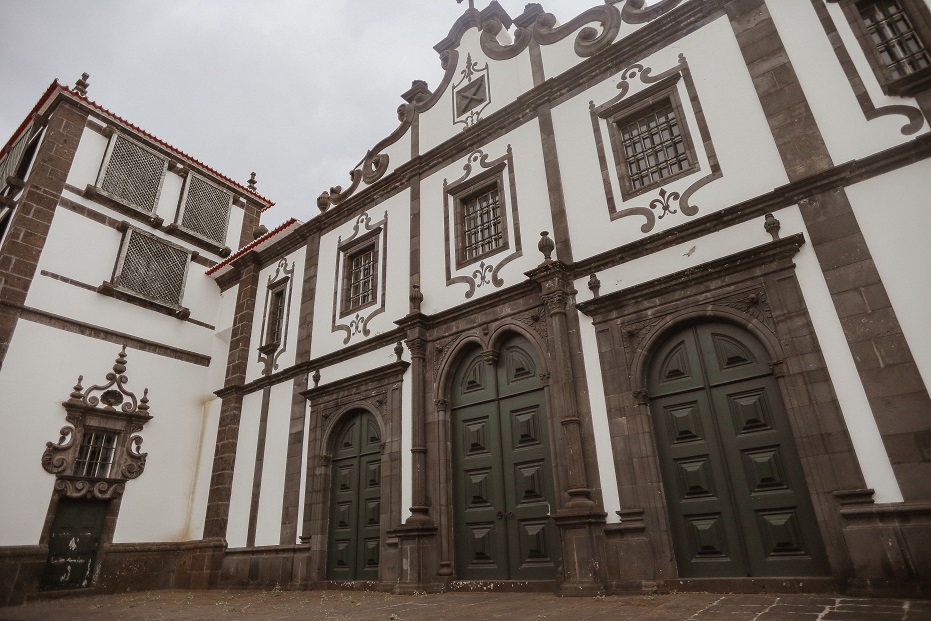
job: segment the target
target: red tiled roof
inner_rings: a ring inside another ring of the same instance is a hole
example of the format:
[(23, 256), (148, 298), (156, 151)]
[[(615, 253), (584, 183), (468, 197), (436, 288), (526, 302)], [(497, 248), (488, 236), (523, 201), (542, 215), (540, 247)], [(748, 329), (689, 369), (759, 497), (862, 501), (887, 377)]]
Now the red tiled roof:
[(43, 95), (30, 113), (0, 152), (0, 158), (13, 143), (15, 139), (31, 121), (33, 117), (45, 104), (53, 94), (60, 94), (84, 103), (116, 122), (144, 136), (150, 140), (157, 143), (189, 163), (194, 165), (224, 180), (243, 192), (255, 198), (267, 206), (261, 208), (263, 212), (275, 204), (275, 203), (253, 191), (160, 139), (84, 96), (80, 96), (72, 91), (67, 87), (60, 84), (55, 80)]
[(213, 275), (230, 264), (237, 258), (265, 243), (286, 229), (300, 222), (292, 217), (271, 231), (256, 239), (252, 242), (241, 248), (236, 252), (219, 263), (206, 271), (206, 275)]

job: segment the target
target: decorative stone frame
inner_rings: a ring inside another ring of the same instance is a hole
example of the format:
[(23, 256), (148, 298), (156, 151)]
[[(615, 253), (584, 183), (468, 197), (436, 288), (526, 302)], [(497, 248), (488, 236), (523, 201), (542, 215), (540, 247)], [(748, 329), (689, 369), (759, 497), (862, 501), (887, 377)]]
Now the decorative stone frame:
[[(611, 220), (632, 216), (641, 216), (647, 220), (640, 227), (643, 234), (652, 231), (656, 224), (656, 220), (677, 212), (675, 204), (683, 215), (691, 217), (699, 213), (699, 207), (690, 203), (692, 195), (706, 185), (723, 176), (688, 64), (684, 56), (680, 53), (677, 65), (655, 76), (651, 75), (652, 68), (636, 63), (623, 70), (617, 88), (621, 91), (617, 96), (599, 105), (589, 101), (590, 114), (608, 210)], [(622, 156), (623, 148), (617, 125), (665, 98), (671, 102), (676, 113), (690, 165), (687, 169), (636, 190), (631, 187)], [(689, 128), (680, 91), (680, 80), (688, 95), (688, 102), (697, 124), (698, 134), (709, 165), (709, 172), (693, 183), (683, 192), (669, 192), (661, 186), (701, 171), (699, 154), (695, 147), (695, 140)], [(621, 203), (659, 188), (658, 197), (651, 200), (648, 207), (637, 206), (618, 208), (613, 183), (617, 183), (621, 193)], [(631, 98), (627, 97), (634, 79), (651, 86)], [(609, 164), (603, 135), (608, 132), (614, 166)]]
[[(110, 280), (102, 283), (98, 288), (99, 293), (182, 319), (187, 319), (190, 315), (190, 310), (182, 305), (187, 276), (192, 259), (197, 255), (196, 251), (191, 251), (179, 245), (131, 226), (128, 222), (122, 221), (119, 227), (123, 235), (119, 251)], [(130, 242), (133, 235), (138, 235), (150, 238), (161, 244), (179, 250), (185, 254), (185, 262), (181, 278), (179, 297), (178, 303), (170, 303), (163, 300), (154, 299), (135, 291), (118, 285), (119, 278), (124, 268)]]
[[(860, 0), (825, 0), (826, 2), (839, 4), (875, 75), (884, 93), (888, 95), (903, 96), (913, 96), (931, 87), (931, 66), (900, 78), (894, 78), (884, 64), (874, 43), (871, 39), (859, 11)], [(923, 1), (899, 0), (899, 5), (910, 21), (918, 37), (929, 51), (931, 51), (931, 12)]]
[[(140, 476), (145, 468), (147, 454), (139, 451), (143, 440), (139, 434), (152, 416), (149, 412), (147, 387), (139, 400), (134, 393), (126, 389), (126, 348), (124, 345), (111, 370), (106, 376), (107, 383), (86, 388), (82, 386), (83, 376), (79, 376), (68, 400), (62, 403), (66, 411), (67, 425), (61, 428), (58, 443), (47, 442), (41, 462), (44, 469), (56, 477), (53, 493), (39, 543), (42, 547), (48, 545), (59, 499), (90, 499), (107, 502), (104, 525), (97, 553), (96, 568), (88, 586), (93, 586), (104, 562), (107, 544), (112, 542), (123, 493), (127, 482)], [(114, 458), (108, 478), (74, 475), (76, 462), (86, 431), (102, 431), (116, 435)]]
[[(381, 221), (372, 224), (369, 213), (364, 213), (356, 219), (352, 235), (345, 240), (339, 239), (335, 269), (332, 320), (332, 332), (343, 330), (346, 334), (343, 344), (348, 344), (354, 335), (370, 336), (371, 332), (367, 325), (371, 319), (384, 311), (386, 302), (387, 260), (387, 239), (388, 217), (386, 211)], [(378, 272), (375, 277), (375, 294), (371, 302), (355, 307), (348, 307), (349, 285), (349, 267), (351, 257), (369, 246), (375, 246), (375, 262)], [(340, 320), (352, 317), (347, 323), (336, 323)], [(374, 308), (366, 316), (360, 311)]]
[[(506, 154), (489, 162), (489, 156), (479, 149), (469, 154), (463, 167), (465, 172), (462, 176), (450, 183), (445, 179), (443, 185), (445, 265), (447, 287), (459, 283), (467, 284), (469, 288), (464, 295), (466, 299), (473, 297), (478, 288), (488, 284), (498, 288), (505, 284), (498, 274), (504, 266), (522, 255), (520, 227), (512, 149), (508, 144)], [(464, 200), (497, 185), (502, 226), (502, 245), (468, 260), (464, 259), (464, 236), (462, 222), (462, 211)], [(453, 276), (453, 259), (456, 271), (478, 263), (478, 267), (469, 275), (464, 274)], [(496, 263), (488, 260), (508, 250), (512, 251)], [(509, 230), (508, 210), (510, 213), (510, 225), (513, 229), (513, 234)], [(452, 231), (455, 240), (449, 239)], [(507, 175), (507, 184), (505, 184), (505, 170)], [(513, 250), (510, 244), (513, 237)]]
[[(693, 173), (700, 168), (677, 87), (681, 74), (677, 73), (629, 99), (620, 101), (599, 110), (596, 114), (607, 122), (617, 174), (621, 187), (622, 199), (625, 200), (648, 192), (660, 186)], [(655, 181), (648, 183), (637, 189), (633, 188), (629, 172), (624, 164), (625, 159), (623, 141), (620, 130), (622, 126), (640, 117), (647, 112), (665, 103), (671, 105), (676, 117), (688, 164), (682, 171)]]
[(399, 360), (391, 364), (301, 392), (310, 406), (307, 446), (308, 457), (301, 542), (311, 544), (307, 581), (311, 584), (322, 584), (326, 579), (327, 544), (329, 531), (331, 468), (330, 458), (336, 438), (334, 432), (348, 415), (361, 411), (371, 413), (378, 423), (382, 441), (381, 478), (381, 532), (379, 581), (390, 587), (397, 575), (397, 567), (400, 562), (397, 539), (388, 532), (401, 525), (401, 478), (401, 385), (410, 363)]
[[(258, 362), (266, 364), (263, 376), (278, 368), (277, 360), (287, 349), (287, 344), (293, 286), (294, 263), (289, 264), (287, 259), (282, 259), (278, 264), (274, 273), (269, 275), (265, 295), (262, 320), (260, 331), (260, 340), (261, 344), (258, 348)], [(277, 294), (282, 296), (282, 311), (280, 337), (276, 340), (272, 340), (271, 329), (273, 318), (272, 313), (276, 312), (272, 306)]]
[(663, 488), (646, 385), (646, 370), (653, 351), (669, 333), (691, 323), (713, 320), (734, 324), (751, 333), (770, 352), (772, 373), (777, 379), (833, 576), (847, 575), (851, 560), (843, 539), (834, 494), (866, 487), (796, 276), (792, 259), (805, 240), (798, 234), (576, 305), (579, 310), (593, 319), (608, 410), (621, 507), (619, 514), (626, 522), (608, 527), (609, 567), (614, 581), (625, 583), (677, 578), (668, 512), (663, 496), (655, 491)]

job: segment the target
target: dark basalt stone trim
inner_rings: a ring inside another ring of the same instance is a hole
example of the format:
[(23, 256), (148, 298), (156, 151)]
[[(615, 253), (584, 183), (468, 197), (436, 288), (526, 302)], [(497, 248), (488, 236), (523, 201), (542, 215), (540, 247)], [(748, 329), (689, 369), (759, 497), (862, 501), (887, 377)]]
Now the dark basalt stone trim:
[(260, 500), (266, 443), (270, 396), (270, 387), (266, 387), (263, 391), (255, 459), (254, 463), (253, 480), (247, 534), (247, 547), (254, 547), (256, 538), (257, 522)]
[(204, 355), (148, 340), (139, 338), (128, 334), (103, 328), (30, 307), (16, 305), (0, 301), (0, 305), (19, 310), (19, 318), (32, 322), (88, 337), (93, 338), (139, 350), (204, 367), (209, 366), (211, 360), (210, 356)]
[(745, 271), (759, 266), (774, 265), (775, 270), (782, 269), (776, 261), (789, 259), (797, 253), (805, 242), (804, 236), (800, 233), (745, 250), (693, 267), (670, 274), (584, 302), (578, 303), (575, 307), (582, 313), (591, 316), (609, 313), (616, 307), (623, 306), (623, 299), (630, 298), (643, 299), (658, 296), (663, 292), (687, 286), (693, 288), (703, 283), (720, 278), (722, 274)]
[(371, 370), (367, 371), (320, 386), (310, 388), (299, 393), (307, 399), (325, 399), (336, 393), (344, 391), (347, 387), (353, 387), (362, 382), (368, 383), (379, 383), (394, 380), (403, 375), (411, 363), (404, 361), (399, 361)]
[(222, 399), (237, 394), (248, 394), (296, 377), (341, 362), (352, 359), (360, 355), (383, 348), (404, 339), (404, 331), (400, 329), (395, 329), (390, 331), (323, 356), (296, 364), (271, 375), (262, 377), (245, 384), (238, 385), (231, 384), (213, 393)]
[(924, 134), (909, 142), (886, 150), (862, 159), (850, 161), (823, 172), (777, 188), (770, 192), (707, 215), (701, 218), (580, 261), (572, 265), (572, 277), (577, 278), (631, 261), (657, 251), (671, 244), (683, 243), (722, 229), (759, 217), (776, 210), (796, 204), (803, 199), (837, 187), (846, 187), (891, 171), (931, 157), (931, 134)]

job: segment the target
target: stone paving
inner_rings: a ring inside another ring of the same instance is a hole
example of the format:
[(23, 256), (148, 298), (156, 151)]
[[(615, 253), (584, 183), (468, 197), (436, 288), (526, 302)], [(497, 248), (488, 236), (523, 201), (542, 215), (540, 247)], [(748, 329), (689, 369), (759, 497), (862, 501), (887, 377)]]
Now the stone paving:
[(483, 620), (610, 621), (648, 620), (653, 621), (931, 621), (931, 600), (872, 599), (819, 595), (729, 595), (698, 593), (582, 598), (559, 597), (540, 593), (450, 593), (438, 595), (403, 596), (372, 592), (346, 591), (309, 591), (291, 592), (273, 590), (269, 591), (162, 591), (46, 600), (0, 610), (0, 621), (50, 621), (61, 619), (72, 621), (187, 621), (240, 619), (354, 621), (479, 621)]

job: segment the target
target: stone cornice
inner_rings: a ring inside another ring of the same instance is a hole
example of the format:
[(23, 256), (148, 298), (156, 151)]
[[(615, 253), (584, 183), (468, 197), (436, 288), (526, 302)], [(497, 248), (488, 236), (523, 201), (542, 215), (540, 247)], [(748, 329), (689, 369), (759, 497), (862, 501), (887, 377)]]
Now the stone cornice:
[(374, 369), (369, 370), (317, 387), (313, 387), (299, 393), (308, 400), (325, 400), (329, 397), (344, 390), (348, 387), (357, 385), (382, 384), (399, 381), (411, 363), (402, 360)]

